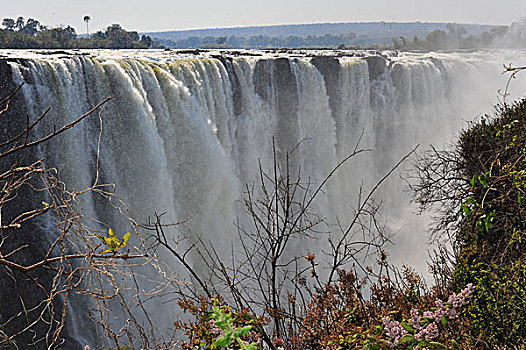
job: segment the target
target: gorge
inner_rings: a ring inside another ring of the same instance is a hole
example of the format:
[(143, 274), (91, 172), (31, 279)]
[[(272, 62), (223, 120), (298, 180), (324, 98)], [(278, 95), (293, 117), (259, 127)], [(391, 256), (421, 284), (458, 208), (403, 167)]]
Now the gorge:
[[(330, 180), (315, 205), (328, 230), (353, 212), (360, 188), (371, 188), (405, 155), (418, 145), (423, 151), (431, 144), (444, 145), (470, 120), (481, 114), (490, 112), (498, 97), (497, 91), (506, 87), (506, 76), (501, 75), (503, 64), (524, 62), (526, 54), (515, 51), (441, 52), (429, 53), (357, 51), (63, 51), (0, 51), (0, 84), (3, 96), (24, 82), (17, 102), (11, 106), (12, 112), (25, 123), (25, 114), (34, 119), (49, 107), (50, 111), (33, 132), (40, 138), (55, 126), (67, 124), (109, 96), (114, 96), (100, 111), (100, 118), (87, 119), (50, 142), (39, 146), (28, 158), (45, 158), (46, 165), (57, 169), (60, 178), (68, 188), (80, 190), (96, 183), (114, 183), (116, 194), (127, 205), (130, 217), (142, 224), (154, 213), (163, 213), (166, 222), (184, 221), (179, 234), (202, 237), (213, 242), (217, 250), (228, 252), (236, 236), (236, 219), (244, 215), (239, 202), (249, 185), (258, 180), (260, 163), (263, 168), (272, 167), (274, 152), (279, 160), (299, 144), (292, 159), (293, 165), (309, 183), (319, 184), (341, 160), (357, 148), (370, 150), (346, 163)], [(407, 263), (425, 274), (427, 217), (417, 217), (404, 194), (403, 172), (411, 165), (403, 164), (383, 186), (377, 197), (383, 203), (381, 216), (389, 232), (396, 233), (390, 253), (397, 264)], [(130, 231), (129, 223), (109, 206), (88, 195), (82, 202), (82, 212), (121, 232)], [(307, 243), (297, 251), (320, 251), (323, 238), (315, 244)], [(520, 79), (512, 83), (511, 92), (523, 92), (526, 84)], [(87, 344), (92, 336), (78, 329), (73, 332)], [(49, 216), (38, 226), (43, 229), (52, 226), (53, 217)], [(11, 132), (4, 125), (3, 135)]]

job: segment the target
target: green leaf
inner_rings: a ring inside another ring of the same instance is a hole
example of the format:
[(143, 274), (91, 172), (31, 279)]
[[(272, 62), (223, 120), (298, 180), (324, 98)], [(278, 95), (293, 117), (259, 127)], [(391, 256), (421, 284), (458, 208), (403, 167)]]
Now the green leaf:
[(50, 206), (47, 202), (43, 201), (42, 202), (42, 203), (44, 207), (45, 208), (49, 208)]
[(407, 334), (406, 334), (400, 339), (400, 343), (403, 344), (410, 342), (414, 343), (416, 340), (413, 335)]
[(471, 180), (470, 183), (473, 188), (475, 186), (476, 178), (477, 180), (477, 175), (474, 175)]
[(457, 342), (453, 339), (452, 338), (452, 343), (453, 347), (455, 350), (459, 350), (460, 348)]
[(493, 226), (493, 222), (496, 215), (495, 210), (494, 210), (485, 217), (484, 220), (485, 227), (487, 232), (489, 232), (490, 228)]
[(483, 232), (483, 228), (482, 223), (479, 219), (476, 223), (476, 227), (478, 231), (482, 233)]
[(228, 347), (231, 343), (231, 336), (232, 336), (231, 332), (227, 332), (222, 336), (214, 341), (214, 345), (221, 347)]
[(445, 327), (447, 323), (447, 319), (445, 315), (443, 317), (442, 315), (441, 322), (442, 326)]
[(475, 204), (477, 203), (475, 199), (471, 197), (470, 197), (466, 199), (465, 203), (468, 204)]
[(222, 319), (216, 319), (215, 324), (216, 325), (223, 330), (224, 330), (228, 328), (228, 322), (226, 320)]
[(254, 327), (249, 325), (237, 330), (236, 335), (239, 336), (244, 336), (248, 334), (252, 329)]
[(129, 240), (131, 233), (132, 232), (129, 232), (125, 234), (122, 239), (119, 245), (119, 248), (125, 247), (127, 244)]
[(447, 350), (447, 347), (444, 345), (440, 343), (436, 342), (428, 342), (428, 344), (426, 344), (435, 349), (446, 350)]
[(405, 322), (402, 322), (401, 325), (406, 331), (413, 333), (415, 332), (415, 330), (412, 326)]
[(258, 344), (256, 343), (253, 343), (249, 344), (250, 345), (244, 347), (244, 349), (249, 350), (257, 350), (258, 348)]
[(422, 317), (421, 325), (424, 326), (425, 326), (433, 322), (434, 322), (434, 318), (432, 317)]
[(488, 181), (486, 175), (483, 174), (478, 177), (480, 183), (482, 184), (485, 189), (487, 186)]
[(462, 203), (464, 204), (461, 204), (461, 209), (465, 215), (466, 216), (468, 217), (471, 216), (471, 211), (469, 207), (466, 203)]

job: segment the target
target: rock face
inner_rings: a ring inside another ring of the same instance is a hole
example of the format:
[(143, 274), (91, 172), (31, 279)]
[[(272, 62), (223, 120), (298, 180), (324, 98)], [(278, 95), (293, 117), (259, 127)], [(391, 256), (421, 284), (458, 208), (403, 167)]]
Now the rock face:
[[(363, 148), (376, 150), (372, 157), (364, 157), (335, 174), (315, 208), (326, 221), (332, 223), (347, 217), (356, 200), (359, 187), (373, 185), (389, 168), (418, 143), (442, 142), (463, 123), (461, 117), (475, 116), (499, 88), (501, 57), (455, 54), (419, 55), (415, 54), (381, 55), (364, 52), (258, 52), (250, 54), (206, 51), (142, 53), (98, 51), (80, 55), (70, 54), (7, 53), (0, 61), (0, 92), (4, 97), (20, 83), (26, 83), (10, 105), (9, 113), (3, 116), (0, 133), (3, 141), (24, 129), (27, 115), (33, 120), (50, 106), (52, 110), (30, 136), (36, 137), (81, 115), (108, 96), (114, 96), (101, 113), (103, 123), (99, 177), (103, 182), (115, 184), (117, 194), (128, 204), (131, 215), (141, 222), (154, 213), (165, 212), (168, 222), (189, 218), (186, 226), (188, 236), (198, 235), (214, 241), (218, 252), (228, 252), (236, 236), (235, 220), (242, 222), (244, 213), (238, 206), (247, 185), (257, 181), (259, 164), (267, 169), (273, 165), (273, 144), (278, 152), (278, 163), (283, 167), (283, 156), (299, 144), (290, 166), (309, 184), (319, 184), (338, 162), (355, 149), (359, 139)], [(69, 188), (88, 188), (94, 181), (100, 121), (95, 118), (83, 122), (51, 142), (24, 153), (0, 159), (2, 170), (17, 161), (22, 164), (44, 157), (46, 166), (57, 168), (60, 177)], [(408, 264), (423, 264), (426, 238), (419, 234), (426, 223), (416, 222), (401, 192), (401, 184), (393, 179), (380, 194), (395, 222), (390, 228), (399, 232), (399, 245), (393, 257), (415, 257)], [(24, 244), (31, 246), (12, 257), (23, 264), (37, 261), (49, 245), (51, 233), (42, 228), (54, 226), (50, 216), (15, 231), (1, 231), (5, 240), (1, 253)], [(20, 283), (14, 286), (6, 267), (0, 266), (0, 312), (4, 321), (21, 310), (17, 289), (33, 301), (42, 297), (21, 274), (16, 275)], [(111, 213), (112, 207), (89, 197), (84, 201), (82, 210), (119, 231), (129, 230), (127, 223)], [(80, 348), (74, 339), (96, 345), (95, 324), (69, 320), (65, 348)], [(23, 210), (35, 208), (44, 198), (24, 187), (16, 200), (2, 207), (2, 222)], [(166, 317), (158, 325), (170, 324), (177, 306), (151, 305), (154, 314)], [(306, 242), (296, 253), (321, 251), (325, 242), (321, 236), (313, 246)], [(71, 307), (75, 315), (87, 314), (87, 306), (76, 300)], [(17, 339), (22, 348), (29, 348), (33, 335), (26, 333)], [(45, 271), (37, 276), (44, 286), (49, 286), (49, 275)], [(481, 79), (494, 81), (487, 90), (481, 89)], [(10, 333), (19, 323), (4, 331)], [(422, 250), (421, 257), (413, 253)]]
[[(328, 57), (319, 56), (311, 58), (311, 62), (318, 70), (322, 74), (329, 99), (329, 106), (334, 120), (337, 121), (341, 120), (342, 106), (342, 91), (341, 87), (342, 81), (341, 75), (342, 67), (339, 60), (334, 57)], [(338, 125), (336, 125), (337, 129)]]
[[(43, 308), (38, 306), (39, 302), (46, 300), (49, 296), (43, 289), (51, 290), (53, 273), (42, 269), (26, 274), (16, 269), (1, 265), (0, 270), (0, 321), (8, 324), (1, 330), (9, 335), (15, 334), (40, 317)], [(10, 260), (23, 266), (29, 266), (43, 259), (46, 247), (50, 247), (48, 238), (37, 221), (33, 220), (26, 223), (20, 228), (2, 229), (0, 233), (2, 255), (23, 247), (28, 246), (9, 257)], [(42, 187), (36, 179), (10, 191), (9, 196), (2, 199), (1, 214), (2, 224), (6, 225), (21, 214), (35, 209), (42, 200), (42, 196), (30, 186)], [(23, 132), (26, 127), (26, 117), (28, 113), (26, 102), (22, 93), (18, 93), (10, 100), (8, 110), (1, 116), (2, 122), (0, 130), (0, 143), (4, 143)], [(32, 329), (34, 333), (26, 332), (16, 338), (17, 348), (24, 348), (47, 349), (45, 342), (34, 343), (45, 336), (47, 331), (58, 325), (49, 325), (39, 322)], [(0, 173), (4, 173), (13, 167), (22, 167), (32, 165), (38, 158), (34, 150), (27, 149), (0, 158)], [(6, 60), (0, 60), (0, 101), (9, 96), (17, 87), (12, 78), (12, 69)], [(75, 347), (80, 346), (74, 339), (68, 339), (64, 344)], [(15, 143), (13, 142), (0, 148), (0, 152), (4, 152), (10, 149)], [(2, 179), (2, 188), (6, 186), (12, 177)], [(59, 311), (62, 300), (57, 300), (55, 305)], [(50, 312), (44, 312), (44, 316), (49, 320)], [(37, 280), (41, 287), (37, 287), (32, 279)], [(16, 141), (17, 145), (24, 143), (22, 139)], [(25, 309), (30, 311), (25, 315), (21, 312)], [(20, 60), (16, 64), (24, 65), (24, 61)], [(13, 318), (10, 322), (5, 322)]]
[(372, 56), (368, 57), (365, 57), (366, 62), (367, 60), (369, 74), (369, 78), (372, 80), (376, 80), (385, 72), (386, 72), (387, 65), (387, 61), (384, 57), (380, 56)]
[(284, 153), (293, 148), (295, 140), (298, 140), (298, 90), (297, 83), (291, 68), (291, 62), (285, 58), (277, 58), (279, 59), (261, 60), (257, 62), (254, 72), (254, 77), (255, 93), (262, 98), (271, 109), (275, 116), (276, 128), (275, 138), (281, 152)]

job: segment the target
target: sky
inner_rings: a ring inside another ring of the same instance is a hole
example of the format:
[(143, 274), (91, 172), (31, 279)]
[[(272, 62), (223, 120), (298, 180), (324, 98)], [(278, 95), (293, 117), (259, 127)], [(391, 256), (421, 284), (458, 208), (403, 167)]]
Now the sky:
[(365, 1), (351, 0), (187, 0), (28, 0), (22, 1), (0, 0), (0, 18), (15, 18), (19, 16), (35, 18), (43, 24), (51, 26), (71, 25), (80, 33), (86, 33), (86, 25), (83, 21), (84, 15), (89, 15), (92, 19), (89, 24), (90, 32), (101, 30), (114, 23), (119, 23), (123, 28), (139, 32), (261, 25), (312, 23), (391, 21), (402, 22), (420, 21), (425, 22), (446, 22), (508, 25), (512, 22), (526, 17), (526, 0), (369, 0)]

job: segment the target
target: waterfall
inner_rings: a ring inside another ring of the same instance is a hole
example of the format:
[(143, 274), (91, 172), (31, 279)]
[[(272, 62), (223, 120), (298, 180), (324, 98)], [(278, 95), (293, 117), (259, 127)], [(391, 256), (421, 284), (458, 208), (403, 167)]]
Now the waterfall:
[[(465, 122), (481, 113), (491, 111), (491, 104), (496, 102), (497, 90), (505, 87), (505, 77), (501, 76), (502, 64), (515, 58), (511, 52), (444, 53), (383, 55), (364, 53), (345, 56), (266, 54), (250, 56), (211, 53), (197, 56), (159, 52), (100, 52), (83, 55), (57, 55), (29, 54), (22, 60), (10, 60), (15, 83), (25, 82), (23, 91), (29, 112), (34, 117), (50, 106), (51, 112), (39, 129), (45, 130), (72, 120), (108, 96), (115, 98), (104, 108), (100, 166), (103, 182), (115, 184), (118, 194), (128, 205), (134, 218), (140, 221), (155, 213), (167, 212), (166, 218), (175, 221), (192, 217), (186, 224), (187, 231), (226, 243), (234, 234), (233, 222), (238, 214), (237, 200), (241, 198), (244, 184), (253, 182), (257, 177), (257, 161), (270, 165), (273, 139), (279, 152), (286, 152), (304, 139), (294, 160), (302, 169), (303, 176), (318, 184), (336, 163), (353, 149), (362, 136), (360, 147), (374, 150), (374, 154), (347, 165), (330, 184), (331, 192), (320, 204), (322, 218), (344, 216), (354, 202), (353, 192), (361, 182), (371, 185), (401, 157), (419, 143), (423, 149), (430, 144), (446, 144)], [(89, 186), (93, 181), (97, 143), (98, 120), (92, 119), (38, 151), (57, 169), (67, 185), (79, 189)], [(395, 213), (407, 199), (400, 196), (400, 183), (394, 179), (383, 200), (396, 204), (390, 210), (401, 228), (417, 219)], [(403, 240), (425, 242), (425, 235), (401, 232), (398, 236)], [(87, 203), (87, 210), (102, 220), (111, 220), (93, 203)], [(519, 92), (520, 82), (511, 87)], [(425, 257), (424, 252), (414, 263)]]
[[(3, 55), (10, 67), (14, 84), (25, 83), (22, 90), (28, 113), (34, 118), (50, 106), (52, 110), (34, 132), (40, 135), (81, 115), (108, 96), (114, 97), (101, 111), (102, 137), (98, 144), (99, 118), (88, 119), (50, 143), (40, 146), (38, 152), (70, 188), (81, 189), (93, 184), (98, 165), (101, 183), (114, 183), (118, 196), (128, 205), (132, 218), (141, 223), (154, 213), (165, 213), (165, 222), (187, 220), (181, 229), (188, 235), (197, 235), (214, 242), (217, 251), (228, 251), (236, 235), (235, 220), (242, 215), (239, 203), (246, 185), (258, 180), (258, 160), (265, 168), (273, 163), (273, 144), (280, 157), (301, 142), (293, 158), (293, 165), (301, 170), (302, 177), (315, 184), (320, 183), (336, 164), (357, 147), (373, 150), (345, 164), (331, 181), (315, 205), (329, 227), (352, 212), (359, 186), (371, 187), (403, 156), (420, 143), (423, 150), (431, 143), (440, 146), (450, 141), (466, 121), (491, 110), (498, 97), (497, 91), (505, 87), (506, 77), (501, 75), (503, 63), (524, 61), (524, 54), (515, 52), (425, 53), (336, 52), (282, 53), (205, 52), (194, 54), (172, 52), (92, 51), (75, 54), (5, 51)], [(383, 214), (390, 230), (398, 233), (390, 253), (397, 263), (407, 262), (425, 273), (427, 219), (414, 215), (416, 208), (410, 206), (398, 175), (410, 165), (406, 163), (384, 186), (377, 196), (385, 202)], [(123, 221), (89, 195), (83, 202), (85, 212), (123, 232), (129, 229)], [(521, 80), (512, 84), (512, 91), (524, 92), (525, 83)], [(300, 249), (315, 249), (307, 244)]]

